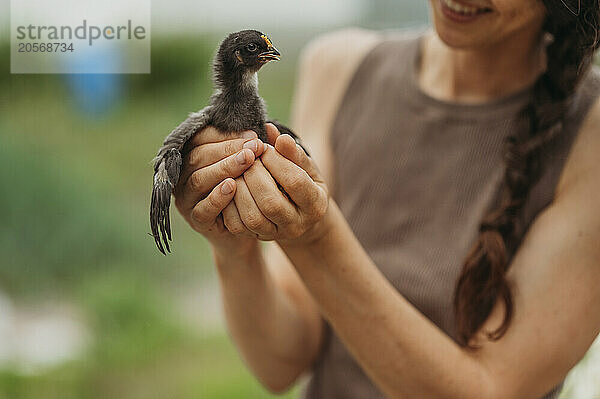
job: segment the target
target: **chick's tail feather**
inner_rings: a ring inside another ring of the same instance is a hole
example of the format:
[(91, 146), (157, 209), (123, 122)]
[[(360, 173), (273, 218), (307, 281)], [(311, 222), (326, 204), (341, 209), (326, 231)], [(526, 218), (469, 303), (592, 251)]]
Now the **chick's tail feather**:
[(209, 124), (211, 106), (207, 106), (201, 110), (193, 113), (166, 137), (154, 160), (154, 178), (150, 210), (150, 222), (152, 235), (160, 252), (166, 255), (165, 250), (170, 252), (168, 241), (172, 241), (169, 211), (172, 193), (180, 177), (182, 158), (181, 151), (188, 140), (197, 132), (201, 130)]
[(152, 192), (150, 211), (150, 222), (152, 235), (160, 252), (166, 255), (165, 248), (167, 252), (171, 252), (168, 241), (172, 240), (169, 211), (171, 200), (171, 194), (178, 181), (181, 167), (182, 159), (180, 151), (176, 148), (172, 148), (166, 152), (156, 160), (155, 167), (154, 182)]

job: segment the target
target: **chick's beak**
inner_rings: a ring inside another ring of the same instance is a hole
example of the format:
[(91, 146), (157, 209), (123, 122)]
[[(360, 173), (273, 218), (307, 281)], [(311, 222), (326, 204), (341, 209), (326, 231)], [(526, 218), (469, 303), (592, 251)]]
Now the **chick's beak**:
[(268, 48), (266, 52), (261, 53), (258, 57), (261, 62), (266, 63), (273, 60), (277, 61), (280, 60), (281, 55), (277, 49), (272, 46), (268, 47)]

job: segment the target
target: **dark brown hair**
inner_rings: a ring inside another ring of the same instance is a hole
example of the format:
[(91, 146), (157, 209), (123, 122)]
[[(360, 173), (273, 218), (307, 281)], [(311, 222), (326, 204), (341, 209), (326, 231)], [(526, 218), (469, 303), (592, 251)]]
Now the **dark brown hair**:
[(511, 290), (506, 279), (506, 273), (510, 265), (510, 261), (522, 237), (518, 237), (515, 227), (524, 204), (534, 183), (539, 179), (543, 166), (540, 161), (540, 148), (561, 133), (564, 116), (575, 88), (592, 63), (595, 50), (598, 46), (600, 17), (599, 0), (542, 0), (547, 11), (543, 31), (552, 38), (546, 49), (547, 64), (545, 71), (534, 84), (532, 101), (525, 110), (530, 122), (530, 128), (510, 135), (505, 140), (504, 156), (505, 170), (502, 184), (500, 205), (485, 216), (480, 226), (478, 239), (469, 252), (455, 289), (454, 306), (456, 317), (457, 339), (464, 347), (488, 318), (497, 300), (501, 300), (505, 306), (502, 324), (494, 331), (488, 334), (488, 339), (497, 340), (503, 336), (510, 324), (514, 308)]

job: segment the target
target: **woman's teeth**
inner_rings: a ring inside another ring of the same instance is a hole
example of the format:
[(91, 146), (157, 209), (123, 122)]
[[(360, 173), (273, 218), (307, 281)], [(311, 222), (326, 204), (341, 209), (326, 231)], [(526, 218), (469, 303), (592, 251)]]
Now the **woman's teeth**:
[(480, 8), (465, 6), (452, 0), (442, 0), (445, 5), (450, 9), (455, 12), (465, 15), (472, 15), (484, 12), (488, 10), (485, 8)]

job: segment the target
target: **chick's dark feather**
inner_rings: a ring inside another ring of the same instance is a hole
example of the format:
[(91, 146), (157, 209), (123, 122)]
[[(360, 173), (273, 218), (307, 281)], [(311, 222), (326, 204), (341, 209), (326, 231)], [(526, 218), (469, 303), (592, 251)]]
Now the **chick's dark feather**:
[[(265, 103), (258, 93), (257, 71), (270, 60), (277, 60), (280, 54), (264, 34), (255, 30), (245, 30), (228, 35), (222, 42), (213, 61), (213, 70), (214, 92), (210, 99), (210, 104), (201, 110), (192, 114), (166, 137), (154, 160), (154, 178), (150, 210), (151, 233), (160, 252), (166, 254), (165, 250), (170, 252), (169, 242), (172, 238), (169, 213), (172, 192), (179, 179), (182, 160), (181, 150), (189, 139), (207, 126), (212, 125), (224, 134), (251, 130), (255, 131), (262, 141), (267, 141), (265, 124), (267, 120)], [(289, 134), (302, 146), (296, 135), (288, 128), (274, 121), (275, 126), (283, 133)]]

